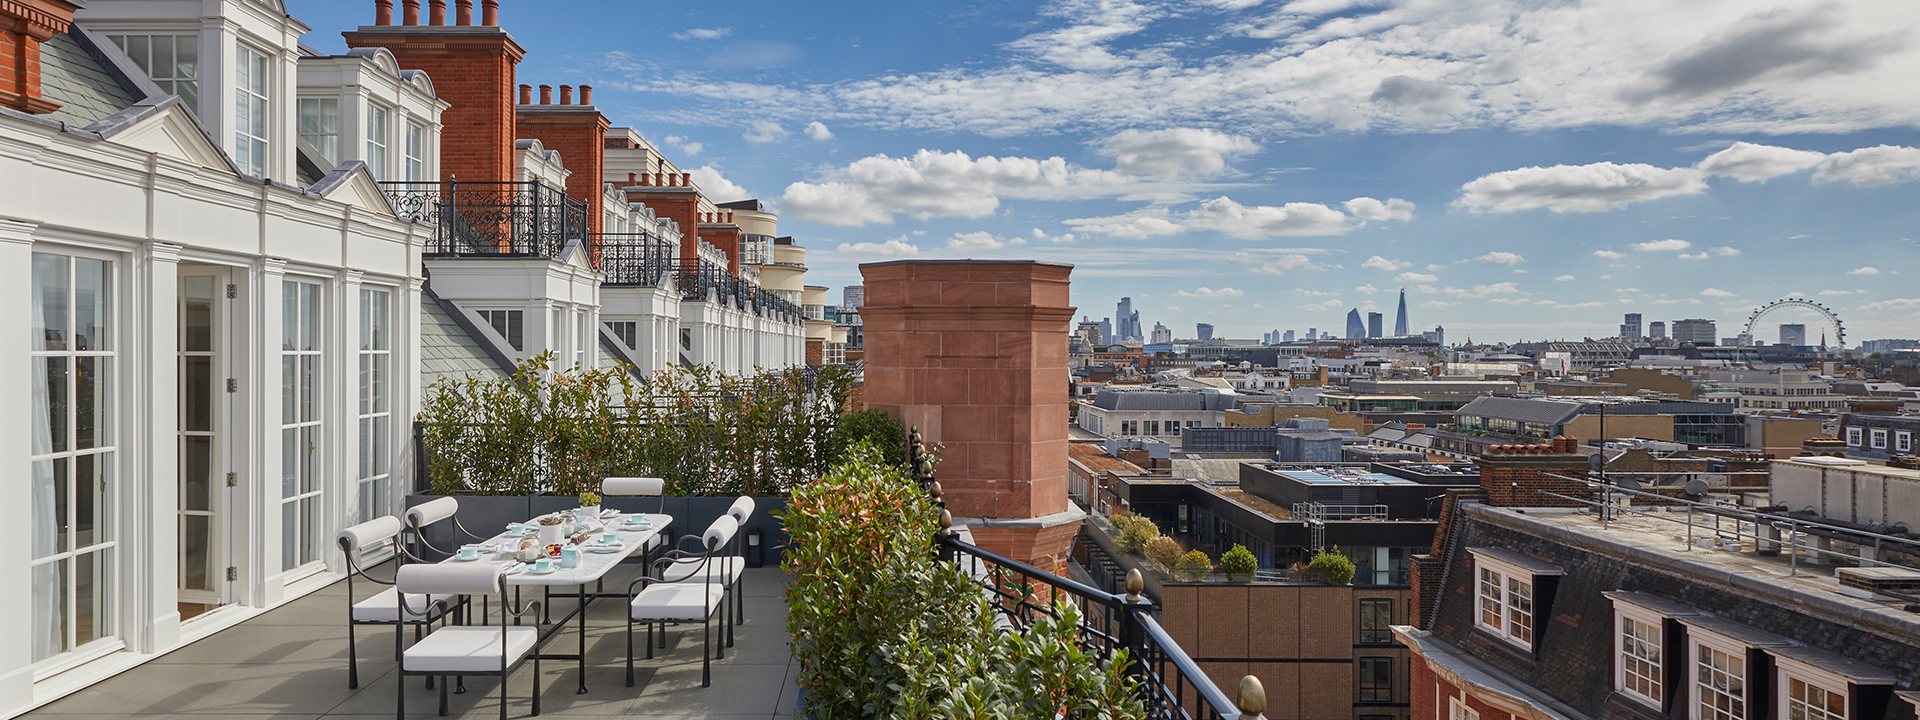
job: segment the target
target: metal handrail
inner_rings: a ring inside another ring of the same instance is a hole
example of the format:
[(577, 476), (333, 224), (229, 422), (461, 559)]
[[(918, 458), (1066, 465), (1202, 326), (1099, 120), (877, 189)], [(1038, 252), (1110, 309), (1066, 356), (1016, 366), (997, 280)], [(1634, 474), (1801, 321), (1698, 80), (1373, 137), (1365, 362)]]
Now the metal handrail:
[(425, 255), (555, 257), (572, 241), (588, 242), (590, 207), (587, 203), (567, 196), (564, 191), (537, 181), (446, 181), (381, 181), (379, 185), (401, 217), (435, 226), (434, 236), (423, 250)]
[(658, 286), (676, 259), (672, 246), (653, 233), (636, 233), (597, 233), (592, 236), (599, 253), (600, 268), (605, 276), (604, 285)]

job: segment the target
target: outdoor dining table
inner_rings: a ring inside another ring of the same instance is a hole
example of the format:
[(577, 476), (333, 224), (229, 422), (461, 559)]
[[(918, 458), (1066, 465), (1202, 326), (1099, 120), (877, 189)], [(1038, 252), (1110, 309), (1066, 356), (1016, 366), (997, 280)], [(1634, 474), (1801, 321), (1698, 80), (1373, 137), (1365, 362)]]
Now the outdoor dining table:
[[(577, 660), (579, 664), (579, 693), (587, 693), (585, 665), (586, 612), (591, 601), (606, 597), (626, 597), (624, 593), (589, 593), (588, 586), (596, 583), (623, 560), (642, 550), (656, 536), (667, 529), (672, 520), (670, 515), (651, 513), (634, 513), (623, 515), (650, 522), (646, 530), (621, 530), (622, 520), (610, 517), (605, 527), (589, 532), (587, 540), (574, 547), (581, 548), (579, 563), (573, 567), (560, 567), (560, 558), (551, 558), (554, 569), (546, 573), (534, 573), (532, 563), (519, 563), (508, 549), (517, 547), (522, 540), (534, 540), (535, 536), (523, 534), (510, 529), (478, 544), (497, 548), (493, 554), (484, 554), (477, 560), (446, 559), (443, 563), (488, 562), (511, 568), (518, 563), (521, 567), (504, 578), (504, 584), (511, 586), (545, 586), (550, 599), (553, 586), (577, 586), (579, 604), (541, 635), (535, 651), (539, 653), (550, 642), (559, 636), (569, 620), (577, 619), (578, 652), (574, 654), (539, 654), (540, 659)], [(621, 548), (602, 552), (587, 551), (587, 547), (598, 544), (599, 538), (608, 533), (618, 535)], [(520, 525), (536, 525), (538, 518)], [(551, 617), (544, 606), (542, 614)]]

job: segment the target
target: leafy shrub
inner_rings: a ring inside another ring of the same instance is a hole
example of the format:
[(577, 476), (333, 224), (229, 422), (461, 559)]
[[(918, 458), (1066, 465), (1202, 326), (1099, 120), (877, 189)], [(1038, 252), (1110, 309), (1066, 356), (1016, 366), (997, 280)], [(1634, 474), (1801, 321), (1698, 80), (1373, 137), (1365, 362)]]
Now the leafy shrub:
[(867, 442), (860, 442), (849, 451), (849, 460), (816, 481), (795, 489), (783, 517), (791, 538), (781, 565), (788, 577), (788, 630), (793, 654), (802, 661), (799, 682), (807, 690), (805, 711), (820, 718), (1003, 718), (1068, 716), (1133, 720), (1146, 717), (1123, 653), (1098, 664), (1077, 644), (1077, 614), (1070, 604), (1056, 605), (1057, 619), (1042, 618), (1021, 635), (997, 631), (995, 612), (978, 585), (953, 564), (939, 561), (933, 551), (938, 511), (920, 487)]
[(1213, 564), (1209, 556), (1203, 551), (1196, 549), (1190, 551), (1181, 557), (1178, 565), (1175, 569), (1177, 578), (1190, 582), (1202, 580), (1212, 571)]
[(1175, 539), (1164, 536), (1157, 536), (1145, 544), (1144, 555), (1149, 559), (1169, 569), (1176, 567), (1185, 552), (1185, 548)]
[(1159, 529), (1151, 520), (1141, 516), (1128, 514), (1111, 517), (1110, 522), (1121, 535), (1115, 539), (1118, 548), (1124, 553), (1137, 554), (1142, 552), (1148, 542), (1159, 535)]
[(1253, 554), (1242, 545), (1236, 544), (1230, 550), (1221, 556), (1221, 564), (1224, 572), (1230, 575), (1246, 575), (1254, 573), (1257, 569), (1257, 560)]
[(840, 416), (835, 429), (834, 442), (842, 449), (851, 448), (863, 441), (868, 442), (881, 453), (883, 462), (890, 466), (905, 466), (908, 461), (906, 446), (906, 428), (900, 421), (880, 410), (862, 410)]
[(1325, 584), (1336, 586), (1349, 584), (1356, 573), (1356, 568), (1353, 562), (1343, 554), (1335, 546), (1330, 549), (1323, 548), (1312, 557), (1309, 567), (1316, 572)]
[[(843, 369), (829, 368), (816, 372), (764, 372), (736, 377), (707, 367), (671, 368), (640, 380), (624, 365), (595, 368), (557, 368), (551, 352), (521, 361), (513, 378), (444, 378), (427, 389), (421, 416), (430, 485), (435, 494), (572, 495), (595, 489), (609, 476), (645, 476), (666, 478), (671, 495), (776, 495), (821, 475), (842, 459), (850, 445), (840, 427), (852, 379)], [(888, 447), (901, 445), (898, 432)]]

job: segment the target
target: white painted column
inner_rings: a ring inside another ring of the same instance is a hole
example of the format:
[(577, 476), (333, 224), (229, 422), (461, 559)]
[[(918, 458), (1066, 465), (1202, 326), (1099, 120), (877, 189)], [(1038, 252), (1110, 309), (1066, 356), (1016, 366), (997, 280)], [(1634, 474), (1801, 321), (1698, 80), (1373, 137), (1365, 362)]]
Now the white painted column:
[(391, 471), (389, 508), (403, 509), (406, 495), (412, 492), (418, 458), (412, 440), (413, 421), (422, 404), (423, 385), (420, 381), (420, 333), (423, 321), (423, 278), (410, 278), (399, 289), (394, 299), (398, 306), (390, 339), (391, 353), (389, 376), (389, 391), (393, 412), (390, 424)]
[[(364, 521), (358, 517), (359, 389), (358, 367), (361, 325), (360, 291), (365, 274), (358, 270), (341, 270), (329, 284), (332, 301), (327, 303), (337, 321), (329, 323), (322, 317), (323, 339), (323, 437), (331, 446), (323, 467), (332, 466), (335, 470), (324, 474), (320, 516), (327, 525), (320, 537), (329, 539), (340, 529)], [(320, 555), (331, 572), (346, 572), (345, 562), (330, 541), (323, 541)]]
[(142, 628), (125, 628), (123, 635), (130, 648), (149, 653), (178, 645), (180, 620), (178, 610), (179, 506), (178, 278), (180, 245), (151, 242), (136, 260), (134, 297), (140, 300), (128, 318), (134, 322), (133, 341), (120, 355), (122, 364), (134, 369), (138, 385), (126, 387), (125, 393), (132, 406), (120, 428), (130, 446), (122, 450), (121, 471), (124, 507), (130, 509), (120, 527), (122, 540), (118, 552), (127, 566), (120, 575), (126, 579), (124, 601), (139, 611)]
[[(29, 571), (31, 487), (27, 479), (31, 477), (30, 411), (24, 408), (0, 416), (0, 473), (14, 481), (0, 483), (0, 507), (17, 508), (11, 522), (0, 523), (0, 546), (14, 549), (0, 555), (0, 576), (14, 578), (13, 591), (0, 598), (0, 615), (8, 619), (0, 624), (0, 713), (29, 705), (33, 695), (32, 659), (31, 594), (26, 581)], [(0, 294), (12, 311), (0, 313), (0, 388), (12, 388), (3, 394), (26, 406), (34, 379), (30, 360), (32, 323), (30, 316), (32, 280), (32, 236), (39, 223), (0, 216)]]
[(278, 604), (284, 596), (284, 573), (281, 567), (282, 514), (281, 507), (283, 474), (281, 429), (282, 413), (282, 375), (280, 371), (283, 324), (283, 284), (286, 279), (286, 260), (266, 257), (251, 269), (250, 284), (258, 300), (249, 306), (258, 310), (235, 345), (246, 353), (241, 359), (246, 367), (239, 383), (242, 396), (235, 401), (242, 422), (235, 423), (248, 434), (243, 440), (252, 450), (245, 455), (252, 467), (242, 472), (243, 482), (235, 489), (234, 506), (244, 509), (233, 521), (235, 565), (240, 568), (240, 581), (235, 587), (236, 601), (261, 608)]

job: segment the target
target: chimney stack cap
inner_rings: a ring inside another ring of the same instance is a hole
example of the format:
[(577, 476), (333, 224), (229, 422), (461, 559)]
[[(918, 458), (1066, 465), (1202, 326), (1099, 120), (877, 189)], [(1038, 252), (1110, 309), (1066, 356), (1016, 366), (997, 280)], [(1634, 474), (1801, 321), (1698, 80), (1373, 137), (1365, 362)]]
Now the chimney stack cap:
[(482, 6), (483, 8), (482, 25), (492, 27), (498, 25), (498, 11), (499, 5), (498, 0), (483, 0)]

